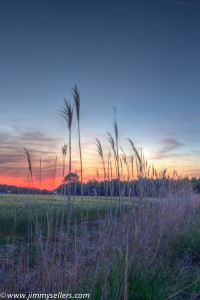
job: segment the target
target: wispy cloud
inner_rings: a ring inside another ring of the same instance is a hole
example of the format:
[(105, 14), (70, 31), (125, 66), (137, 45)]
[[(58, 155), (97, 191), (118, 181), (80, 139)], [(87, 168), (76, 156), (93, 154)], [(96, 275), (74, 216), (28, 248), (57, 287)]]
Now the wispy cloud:
[(183, 143), (179, 141), (176, 138), (169, 137), (162, 139), (160, 142), (160, 149), (156, 151), (155, 152), (153, 158), (153, 159), (160, 160), (171, 158), (175, 158), (183, 156), (183, 155), (184, 154), (175, 152), (175, 150), (179, 149), (184, 146), (184, 143)]
[(163, 149), (159, 152), (162, 153), (163, 153), (163, 154), (174, 150), (180, 147), (184, 146), (185, 145), (174, 138), (166, 138), (161, 141), (163, 145)]

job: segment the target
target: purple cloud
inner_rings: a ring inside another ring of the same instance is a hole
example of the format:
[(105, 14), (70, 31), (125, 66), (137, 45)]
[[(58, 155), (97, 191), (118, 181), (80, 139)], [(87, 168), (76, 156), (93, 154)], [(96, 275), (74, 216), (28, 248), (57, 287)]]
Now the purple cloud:
[(183, 155), (180, 153), (173, 153), (173, 151), (179, 148), (184, 146), (184, 144), (180, 142), (176, 139), (174, 138), (168, 137), (160, 141), (162, 146), (160, 150), (156, 151), (154, 158), (155, 159), (162, 159), (171, 158), (180, 157)]

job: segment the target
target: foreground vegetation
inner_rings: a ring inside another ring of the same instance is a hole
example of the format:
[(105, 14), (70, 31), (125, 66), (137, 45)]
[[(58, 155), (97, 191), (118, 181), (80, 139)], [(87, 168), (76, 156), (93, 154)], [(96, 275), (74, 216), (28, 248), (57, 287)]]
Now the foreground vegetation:
[[(60, 196), (0, 195), (0, 202), (1, 209), (0, 216), (1, 223), (0, 240), (1, 247), (0, 258), (1, 263), (0, 278), (2, 285), (2, 291), (13, 292), (69, 292), (90, 293), (93, 299), (101, 299), (103, 294), (105, 299), (165, 299), (174, 293), (195, 281), (200, 275), (200, 209), (193, 206), (194, 200), (190, 189), (187, 185), (184, 192), (162, 199), (145, 199), (141, 204), (139, 199), (123, 199), (125, 204), (119, 204), (119, 199), (115, 198), (111, 209), (111, 198), (108, 205), (105, 209), (106, 198), (99, 198), (99, 215), (97, 215), (97, 201), (94, 197), (84, 198), (84, 219), (81, 223), (81, 200), (79, 196), (74, 199), (73, 216), (68, 225), (67, 205)], [(198, 282), (179, 294), (173, 299), (198, 299), (200, 292), (200, 284)]]

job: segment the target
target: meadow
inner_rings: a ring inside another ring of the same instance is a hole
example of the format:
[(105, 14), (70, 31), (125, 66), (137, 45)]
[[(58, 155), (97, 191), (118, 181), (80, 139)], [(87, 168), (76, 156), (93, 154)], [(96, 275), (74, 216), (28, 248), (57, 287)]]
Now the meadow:
[[(34, 228), (34, 223), (27, 205), (28, 204), (35, 220), (36, 217), (39, 223), (46, 226), (48, 217), (50, 213), (54, 225), (60, 218), (61, 213), (65, 224), (67, 217), (67, 210), (68, 208), (62, 196), (58, 195), (30, 195), (28, 196), (24, 194), (6, 194), (4, 195), (0, 195), (0, 241), (7, 238), (15, 235), (15, 237), (27, 237), (30, 227)], [(83, 214), (85, 222), (101, 218), (105, 218), (106, 212), (106, 200), (110, 203), (113, 201), (113, 208), (116, 207), (118, 199), (117, 197), (112, 198), (84, 196), (83, 199)], [(72, 204), (73, 206), (71, 220), (81, 223), (81, 196), (75, 196), (72, 200)], [(128, 206), (128, 198), (124, 198), (126, 210)], [(134, 201), (137, 206), (137, 197)]]
[[(76, 184), (72, 185), (72, 168), (71, 129), (73, 117), (73, 108), (69, 102), (65, 100), (61, 114), (67, 123), (69, 136), (68, 146), (64, 145), (62, 149), (63, 159), (63, 184), (62, 195), (36, 195), (31, 192), (33, 177), (30, 152), (25, 148), (25, 154), (27, 159), (30, 185), (30, 193), (21, 195), (0, 195), (0, 290), (7, 293), (56, 293), (60, 292), (76, 294), (90, 294), (91, 299), (188, 299), (200, 299), (200, 216), (199, 201), (192, 188), (191, 183), (187, 178), (179, 178), (175, 172), (171, 178), (167, 176), (166, 170), (159, 172), (145, 160), (143, 153), (139, 153), (132, 140), (128, 139), (132, 149), (132, 154), (128, 157), (119, 145), (119, 134), (115, 109), (114, 128), (114, 138), (109, 132), (107, 135), (111, 150), (106, 157), (100, 141), (96, 138), (97, 153), (102, 162), (104, 195), (99, 194), (98, 186), (92, 192), (88, 191), (88, 196), (83, 196), (83, 171), (79, 120), (80, 98), (76, 85), (73, 92), (78, 123), (79, 150), (80, 156), (80, 173), (81, 195), (76, 196)], [(66, 177), (65, 160), (68, 153), (68, 176)], [(66, 190), (64, 183), (67, 177)]]
[[(123, 198), (120, 211), (118, 204), (119, 198), (115, 197), (111, 207), (111, 198), (90, 196), (83, 198), (83, 218), (81, 222), (81, 197), (76, 196), (74, 200), (73, 213), (68, 224), (68, 207), (62, 196), (30, 195), (0, 195), (0, 243), (1, 247), (0, 258), (1, 264), (0, 275), (2, 291), (13, 292), (54, 292), (63, 291), (85, 293), (90, 294), (92, 299), (101, 299), (103, 293), (105, 299), (164, 299), (196, 280), (200, 275), (200, 251), (200, 210), (190, 205), (194, 201), (190, 187), (185, 186), (185, 190), (177, 192), (173, 196), (160, 199), (143, 199), (142, 205), (138, 206), (139, 198), (129, 199)], [(173, 298), (175, 299), (198, 299), (200, 286), (198, 282)], [(109, 204), (106, 209), (106, 200)]]

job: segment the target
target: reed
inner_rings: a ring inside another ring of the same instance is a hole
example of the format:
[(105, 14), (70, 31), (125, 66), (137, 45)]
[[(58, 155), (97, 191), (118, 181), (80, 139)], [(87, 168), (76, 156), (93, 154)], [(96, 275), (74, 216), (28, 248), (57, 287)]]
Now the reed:
[(65, 163), (67, 152), (68, 145), (66, 144), (65, 143), (62, 147), (63, 163), (63, 172), (62, 176), (63, 174), (63, 179), (62, 192), (64, 196), (64, 200), (65, 202), (66, 190), (65, 179), (64, 181), (65, 177)]
[(73, 116), (73, 108), (68, 100), (64, 99), (64, 105), (62, 110), (60, 110), (60, 115), (66, 120), (69, 134), (69, 178), (68, 191), (68, 196), (70, 201), (71, 197), (71, 132)]
[(118, 182), (119, 194), (119, 198), (121, 193), (120, 178), (120, 168), (119, 159), (120, 161), (119, 154), (119, 139), (118, 128), (117, 119), (116, 112), (116, 108), (114, 105), (114, 114), (115, 112), (114, 125), (115, 140), (116, 148), (116, 153), (117, 169)]
[[(97, 151), (102, 161), (104, 176), (104, 185), (105, 197), (108, 196), (107, 190), (106, 177), (106, 170), (104, 156), (102, 146), (98, 138), (96, 138), (96, 141)], [(107, 201), (105, 201), (106, 209), (107, 207)]]
[(80, 163), (81, 175), (81, 219), (83, 222), (83, 173), (82, 156), (81, 144), (80, 129), (80, 94), (78, 90), (76, 83), (73, 89), (73, 98), (75, 103), (76, 113), (78, 124), (78, 129), (79, 147)]

